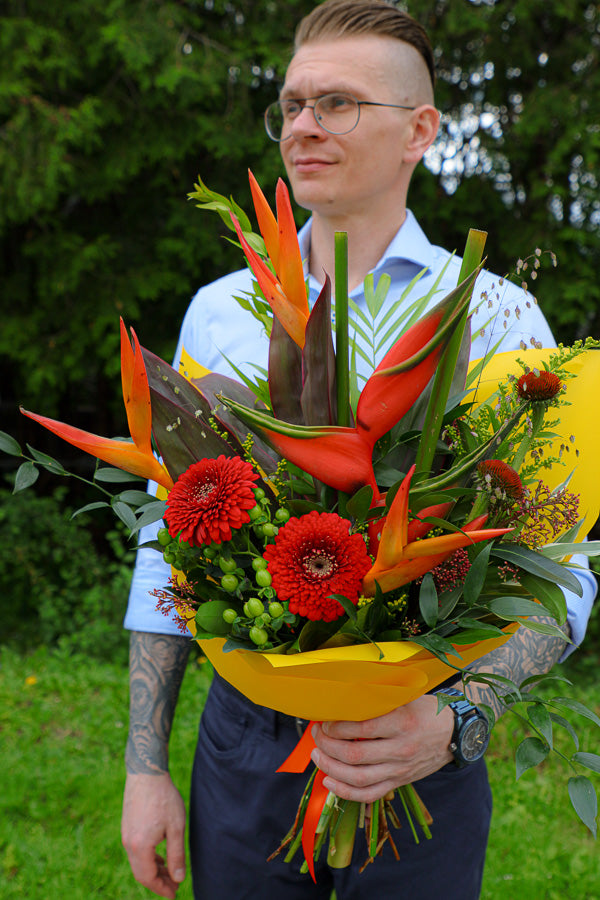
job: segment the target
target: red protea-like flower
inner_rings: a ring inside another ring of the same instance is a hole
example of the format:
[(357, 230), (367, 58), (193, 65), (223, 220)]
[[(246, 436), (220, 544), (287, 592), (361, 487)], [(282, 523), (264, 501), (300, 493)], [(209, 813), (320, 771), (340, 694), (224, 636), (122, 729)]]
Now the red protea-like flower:
[(559, 394), (563, 387), (561, 379), (555, 374), (546, 370), (533, 370), (522, 375), (517, 382), (517, 393), (521, 399), (535, 402), (538, 401), (549, 401)]
[(517, 472), (510, 466), (502, 460), (492, 459), (480, 462), (477, 466), (478, 473), (483, 482), (488, 486), (491, 491), (498, 492), (511, 498), (520, 499), (523, 497), (524, 491), (521, 480)]
[(361, 591), (362, 578), (372, 566), (363, 537), (359, 534), (349, 534), (350, 522), (333, 513), (320, 513), (313, 511), (308, 514), (291, 520), (280, 529), (273, 545), (267, 546), (264, 553), (272, 579), (272, 585), (281, 601), (289, 601), (289, 610), (313, 620), (333, 621), (343, 615), (343, 608), (331, 595), (340, 593), (356, 605)]
[(254, 483), (259, 478), (249, 463), (237, 457), (228, 458), (222, 455), (214, 459), (206, 458), (190, 466), (179, 478), (168, 496), (165, 518), (170, 534), (197, 546), (231, 540), (233, 529), (237, 529), (251, 520), (247, 511), (257, 505), (253, 491)]

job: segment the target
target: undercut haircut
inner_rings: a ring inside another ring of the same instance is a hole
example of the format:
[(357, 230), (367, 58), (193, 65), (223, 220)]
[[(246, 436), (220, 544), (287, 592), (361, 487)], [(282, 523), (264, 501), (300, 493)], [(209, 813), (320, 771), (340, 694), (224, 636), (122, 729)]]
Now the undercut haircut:
[(435, 65), (432, 47), (428, 36), (423, 26), (408, 14), (385, 0), (326, 0), (301, 20), (296, 30), (294, 46), (296, 52), (304, 44), (325, 40), (362, 35), (390, 37), (408, 44), (416, 49), (424, 61), (430, 76), (432, 87), (435, 86)]

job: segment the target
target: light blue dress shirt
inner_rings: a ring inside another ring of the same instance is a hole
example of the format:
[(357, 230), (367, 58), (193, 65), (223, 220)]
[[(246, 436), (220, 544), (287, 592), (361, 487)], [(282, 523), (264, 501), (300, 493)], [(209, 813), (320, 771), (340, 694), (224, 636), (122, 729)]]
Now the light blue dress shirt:
[[(235, 297), (251, 291), (252, 276), (247, 268), (230, 274), (200, 289), (194, 297), (185, 315), (173, 364), (178, 366), (183, 346), (190, 356), (211, 371), (238, 378), (229, 361), (251, 378), (258, 368), (267, 368), (268, 340), (259, 321), (240, 307)], [(544, 316), (532, 297), (510, 282), (483, 270), (476, 283), (471, 306), (472, 359), (480, 358), (493, 349), (502, 337), (501, 352), (534, 346), (554, 347), (555, 342)], [(406, 219), (373, 271), (375, 284), (384, 272), (392, 278), (387, 300), (393, 303), (421, 271), (425, 272), (404, 302), (408, 304), (429, 292), (442, 269), (446, 268), (430, 305), (443, 298), (457, 283), (461, 259), (430, 243), (409, 209)], [(142, 549), (138, 551), (125, 622), (125, 628), (142, 632), (180, 634), (174, 622), (156, 610), (156, 599), (150, 592), (167, 584), (171, 572), (159, 553), (151, 549)], [(583, 588), (583, 598), (565, 591), (572, 638), (577, 645), (583, 639), (596, 592), (596, 579), (590, 572), (584, 569), (576, 571)], [(303, 260), (309, 257), (311, 220), (298, 233)], [(309, 304), (315, 303), (321, 286), (311, 274), (309, 281)], [(359, 308), (366, 309), (362, 284), (349, 294)], [(141, 529), (140, 543), (155, 539), (157, 524)], [(586, 558), (580, 555), (572, 558), (575, 564), (587, 565)]]

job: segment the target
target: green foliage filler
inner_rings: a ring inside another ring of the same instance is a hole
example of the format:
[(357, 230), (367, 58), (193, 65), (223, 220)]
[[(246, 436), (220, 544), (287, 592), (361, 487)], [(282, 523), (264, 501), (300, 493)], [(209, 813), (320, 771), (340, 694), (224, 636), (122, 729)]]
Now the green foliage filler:
[(131, 574), (133, 552), (124, 550), (121, 532), (108, 532), (112, 551), (100, 553), (81, 519), (70, 521), (64, 506), (65, 488), (48, 497), (38, 497), (31, 491), (12, 495), (7, 491), (0, 491), (0, 617), (2, 628), (0, 643), (29, 648), (41, 643), (61, 646), (65, 651), (78, 650), (97, 658), (125, 661), (127, 654), (127, 639), (122, 626)]

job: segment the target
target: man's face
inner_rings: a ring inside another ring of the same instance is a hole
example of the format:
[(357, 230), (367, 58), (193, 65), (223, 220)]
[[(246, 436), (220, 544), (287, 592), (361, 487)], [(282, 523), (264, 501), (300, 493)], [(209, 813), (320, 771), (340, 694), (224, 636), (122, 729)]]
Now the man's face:
[[(361, 106), (359, 123), (353, 131), (342, 135), (329, 134), (318, 125), (311, 109), (304, 109), (291, 125), (292, 136), (279, 146), (296, 201), (300, 205), (326, 217), (360, 215), (367, 211), (375, 213), (385, 205), (396, 205), (407, 189), (414, 163), (407, 159), (407, 148), (412, 132), (415, 113), (405, 110), (374, 106)], [(297, 51), (288, 68), (281, 99), (314, 98), (330, 92), (342, 92), (354, 95), (358, 100), (415, 106), (425, 102), (417, 79), (410, 72), (418, 68), (419, 55), (414, 48), (390, 38), (374, 36), (358, 36), (304, 45)]]

